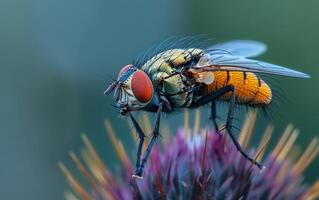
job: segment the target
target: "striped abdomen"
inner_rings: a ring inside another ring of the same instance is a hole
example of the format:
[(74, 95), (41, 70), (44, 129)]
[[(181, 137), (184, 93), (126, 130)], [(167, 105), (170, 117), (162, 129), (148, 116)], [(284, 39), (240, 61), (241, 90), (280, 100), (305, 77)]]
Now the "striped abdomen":
[[(262, 79), (258, 77), (253, 73), (249, 72), (229, 71), (214, 71), (214, 80), (211, 84), (207, 86), (207, 92), (210, 93), (227, 85), (231, 85), (235, 86), (236, 100), (239, 103), (254, 105), (268, 105), (271, 101), (272, 97), (272, 93), (270, 88)], [(221, 99), (225, 100), (229, 100), (231, 93), (229, 93), (224, 95)]]

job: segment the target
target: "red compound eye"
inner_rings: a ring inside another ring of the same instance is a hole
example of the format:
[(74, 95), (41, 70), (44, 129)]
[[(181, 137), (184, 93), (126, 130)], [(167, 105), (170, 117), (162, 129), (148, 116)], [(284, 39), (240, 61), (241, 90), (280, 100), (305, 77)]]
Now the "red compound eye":
[(133, 75), (131, 83), (131, 87), (134, 95), (137, 99), (139, 101), (143, 103), (146, 103), (150, 101), (153, 95), (153, 86), (151, 81), (147, 75), (146, 73), (141, 70), (137, 70)]
[(124, 66), (120, 71), (118, 75), (119, 78), (125, 71), (127, 71), (130, 67), (134, 66), (131, 64), (127, 64), (129, 65)]

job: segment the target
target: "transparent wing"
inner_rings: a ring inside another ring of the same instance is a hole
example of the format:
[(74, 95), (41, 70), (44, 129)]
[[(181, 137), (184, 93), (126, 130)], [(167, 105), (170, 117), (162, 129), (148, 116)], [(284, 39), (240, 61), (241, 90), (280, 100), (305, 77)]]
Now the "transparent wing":
[(214, 45), (207, 48), (207, 51), (218, 51), (222, 52), (222, 51), (230, 53), (230, 54), (245, 57), (254, 57), (258, 56), (262, 54), (267, 50), (267, 46), (263, 43), (257, 41), (247, 40), (236, 40), (232, 41), (227, 42)]
[(229, 53), (217, 53), (209, 52), (211, 53), (206, 53), (202, 56), (197, 64), (193, 68), (197, 69), (201, 69), (205, 71), (222, 71), (220, 70), (229, 71), (244, 71), (260, 73), (280, 75), (285, 76), (303, 78), (309, 78), (311, 77), (307, 74), (281, 66), (261, 61), (246, 58), (241, 56), (233, 55)]

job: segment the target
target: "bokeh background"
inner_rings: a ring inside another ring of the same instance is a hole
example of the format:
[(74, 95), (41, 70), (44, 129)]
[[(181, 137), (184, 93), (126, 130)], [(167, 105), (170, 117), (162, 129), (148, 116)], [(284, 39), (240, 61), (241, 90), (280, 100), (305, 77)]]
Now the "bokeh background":
[[(126, 120), (121, 118), (111, 105), (113, 97), (104, 97), (103, 91), (122, 66), (132, 61), (137, 55), (150, 47), (171, 36), (181, 37), (191, 35), (206, 34), (216, 42), (234, 39), (253, 39), (265, 42), (269, 46), (269, 50), (261, 59), (284, 65), (290, 66), (310, 74), (313, 79), (305, 80), (277, 77), (275, 85), (283, 89), (286, 101), (273, 110), (275, 120), (259, 116), (256, 132), (260, 133), (269, 122), (276, 126), (274, 138), (278, 138), (287, 124), (291, 122), (302, 131), (297, 142), (304, 148), (314, 136), (319, 134), (318, 122), (319, 80), (318, 60), (319, 34), (319, 1), (311, 0), (272, 0), (264, 1), (244, 0), (238, 1), (204, 0), (151, 1), (67, 0), (1, 0), (0, 5), (0, 68), (1, 93), (0, 104), (1, 110), (0, 155), (0, 189), (1, 199), (63, 199), (63, 192), (69, 189), (57, 166), (58, 161), (63, 161), (72, 169), (68, 156), (69, 150), (79, 151), (83, 145), (80, 138), (80, 133), (87, 133), (108, 165), (116, 167), (117, 161), (105, 133), (103, 122), (105, 118), (110, 119), (125, 145), (134, 153), (133, 142), (129, 134)], [(318, 178), (319, 158), (306, 173), (306, 180), (310, 182)], [(173, 119), (182, 122), (182, 114), (176, 114), (166, 119)], [(237, 116), (243, 120), (244, 113), (240, 111)]]

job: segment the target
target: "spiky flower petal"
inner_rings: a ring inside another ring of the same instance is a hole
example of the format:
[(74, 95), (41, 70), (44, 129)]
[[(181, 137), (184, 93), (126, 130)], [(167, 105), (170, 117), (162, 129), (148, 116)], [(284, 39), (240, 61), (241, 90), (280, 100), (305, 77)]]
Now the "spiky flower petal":
[[(188, 112), (185, 117), (184, 128), (179, 129), (176, 136), (171, 136), (164, 131), (163, 143), (154, 147), (144, 173), (144, 180), (137, 180), (132, 178), (133, 166), (126, 153), (121, 143), (115, 136), (110, 123), (106, 121), (106, 126), (110, 139), (121, 162), (121, 167), (119, 173), (112, 173), (103, 163), (86, 136), (82, 136), (87, 148), (82, 152), (82, 156), (88, 167), (88, 170), (74, 153), (70, 153), (71, 158), (86, 181), (91, 187), (87, 191), (62, 163), (60, 167), (74, 192), (65, 194), (67, 199), (155, 199), (316, 199), (319, 195), (319, 185), (318, 181), (309, 188), (304, 184), (302, 174), (319, 152), (318, 138), (313, 140), (302, 155), (294, 159), (292, 151), (299, 131), (289, 125), (273, 150), (263, 159), (263, 164), (267, 167), (262, 172), (248, 161), (244, 159), (228, 139), (227, 134), (220, 134), (208, 129), (199, 134), (199, 114), (196, 115), (194, 132), (188, 129)], [(238, 139), (243, 148), (251, 155), (255, 155), (256, 160), (262, 159), (273, 130), (273, 126), (268, 126), (257, 149), (249, 148), (249, 142), (252, 135), (257, 114), (252, 113), (246, 120)]]

